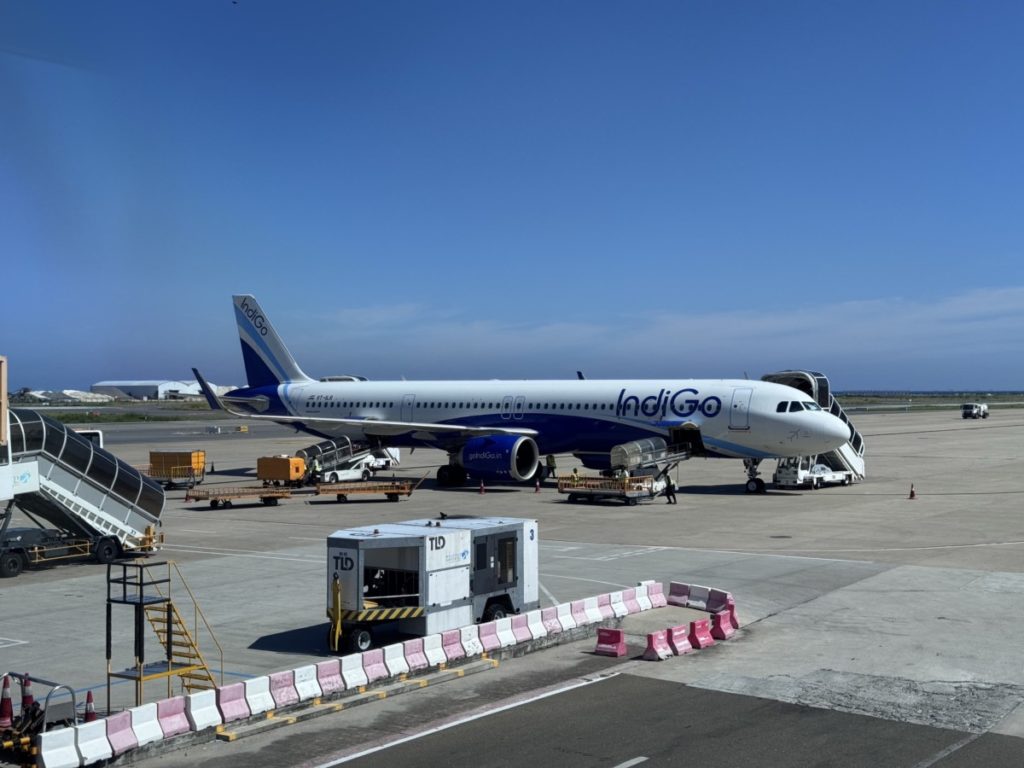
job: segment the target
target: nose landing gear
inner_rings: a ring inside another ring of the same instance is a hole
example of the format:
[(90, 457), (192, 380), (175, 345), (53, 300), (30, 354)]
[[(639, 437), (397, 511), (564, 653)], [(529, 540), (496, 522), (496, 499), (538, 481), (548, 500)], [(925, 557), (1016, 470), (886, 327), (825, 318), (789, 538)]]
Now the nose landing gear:
[(760, 459), (744, 459), (743, 463), (747, 473), (747, 480), (745, 486), (746, 493), (766, 493), (766, 485), (764, 480), (759, 477), (759, 471)]

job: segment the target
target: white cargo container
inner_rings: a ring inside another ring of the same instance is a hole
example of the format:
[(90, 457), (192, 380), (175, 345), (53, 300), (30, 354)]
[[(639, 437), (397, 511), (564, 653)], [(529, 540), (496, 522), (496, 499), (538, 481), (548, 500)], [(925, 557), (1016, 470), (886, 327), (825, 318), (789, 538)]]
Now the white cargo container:
[(462, 518), (453, 520), (417, 520), (335, 531), (327, 540), (327, 615), (331, 622), (328, 641), (332, 651), (341, 651), (343, 635), (348, 641), (348, 647), (359, 652), (373, 646), (373, 632), (386, 624), (396, 626), (399, 632), (421, 636), (539, 608), (538, 529), (536, 520), (513, 518)]

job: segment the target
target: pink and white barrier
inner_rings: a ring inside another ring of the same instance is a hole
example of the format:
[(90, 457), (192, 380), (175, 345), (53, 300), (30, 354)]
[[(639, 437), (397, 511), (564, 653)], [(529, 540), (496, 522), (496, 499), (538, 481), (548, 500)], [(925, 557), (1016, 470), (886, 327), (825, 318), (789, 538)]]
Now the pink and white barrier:
[(583, 599), (584, 612), (587, 624), (597, 624), (604, 620), (598, 604), (598, 598), (596, 596)]
[(441, 634), (443, 651), (448, 661), (452, 661), (466, 657), (466, 653), (462, 645), (460, 629), (445, 630)]
[(490, 652), (499, 649), (502, 645), (498, 635), (497, 622), (495, 621), (479, 624), (479, 638), (485, 652)]
[[(294, 685), (300, 701), (305, 701), (317, 698), (322, 695), (322, 690), (319, 684), (317, 665), (307, 665), (294, 669)], [(337, 679), (340, 683), (340, 674)]]
[(689, 633), (689, 625), (685, 624), (668, 628), (667, 633), (667, 639), (669, 646), (675, 655), (683, 655), (694, 650), (688, 639)]
[(406, 662), (409, 668), (410, 672), (413, 672), (428, 668), (429, 663), (424, 651), (424, 638), (416, 638), (410, 640), (404, 641), (403, 645)]
[(361, 654), (363, 670), (365, 672), (368, 684), (388, 677), (388, 671), (384, 661), (383, 650), (379, 649), (366, 651)]
[(217, 705), (224, 723), (228, 723), (247, 718), (251, 715), (245, 693), (245, 686), (243, 682), (226, 685), (216, 688)]
[(516, 637), (512, 630), (512, 618), (506, 617), (495, 622), (498, 638), (502, 647), (509, 647), (516, 644)]
[(511, 628), (514, 640), (514, 644), (525, 643), (532, 641), (533, 637), (528, 624), (528, 614), (519, 614), (511, 618)]
[(636, 598), (641, 611), (651, 610), (653, 607), (652, 603), (648, 595), (648, 587), (647, 582), (640, 582), (635, 589)]
[(182, 694), (174, 697), (157, 702), (157, 719), (163, 738), (168, 738), (191, 731), (191, 726), (185, 712), (185, 698)]
[(461, 634), (460, 641), (467, 658), (478, 656), (483, 654), (483, 647), (480, 641), (478, 626), (474, 625), (465, 626), (460, 629)]
[(729, 611), (724, 609), (712, 615), (711, 624), (711, 636), (717, 640), (726, 640), (734, 634), (735, 630), (731, 624)]
[(597, 641), (595, 649), (595, 654), (616, 657), (624, 656), (627, 652), (624, 631), (620, 629), (613, 629), (600, 627), (597, 633)]
[(542, 610), (536, 609), (527, 613), (527, 625), (534, 640), (547, 636), (548, 632), (542, 618)]
[(708, 610), (708, 602), (711, 590), (708, 587), (699, 585), (689, 585), (689, 594), (687, 598), (686, 606), (692, 608), (700, 610)]
[(667, 634), (667, 630), (659, 630), (647, 635), (647, 645), (643, 655), (643, 659), (651, 661), (658, 661), (667, 659), (673, 655), (668, 643)]
[(423, 651), (428, 663), (429, 667), (441, 667), (445, 665), (448, 660), (442, 644), (442, 637), (439, 633), (423, 637)]
[(665, 607), (667, 603), (662, 582), (647, 580), (639, 583), (647, 587), (647, 595), (653, 608)]
[(77, 768), (80, 764), (80, 757), (75, 745), (76, 732), (74, 727), (66, 727), (60, 729), (42, 732), (36, 738), (36, 745), (38, 750), (36, 765), (42, 768)]
[(715, 642), (710, 633), (710, 622), (706, 619), (701, 619), (690, 623), (688, 637), (691, 646), (695, 649), (700, 649), (712, 646)]
[(139, 743), (132, 728), (132, 716), (130, 711), (126, 710), (109, 716), (103, 720), (98, 721), (106, 724), (106, 735), (114, 756), (117, 756), (138, 747)]
[(577, 627), (577, 623), (573, 617), (570, 603), (562, 603), (555, 607), (557, 618), (562, 631), (568, 631)]
[(636, 597), (636, 588), (631, 588), (622, 591), (622, 600), (629, 614), (633, 614), (641, 612), (641, 607)]
[(624, 601), (622, 591), (616, 591), (609, 594), (609, 598), (614, 617), (620, 618), (629, 614), (629, 611)]
[(270, 677), (265, 675), (243, 681), (245, 692), (245, 698), (250, 711), (250, 715), (256, 715), (273, 710), (276, 706), (270, 690)]
[(316, 663), (317, 683), (323, 696), (327, 696), (339, 692), (344, 691), (346, 687), (345, 682), (342, 678), (340, 660), (336, 658)]
[(164, 739), (158, 717), (157, 704), (153, 702), (132, 708), (128, 710), (131, 716), (131, 727), (139, 747)]
[(597, 597), (598, 608), (600, 612), (602, 620), (614, 618), (615, 613), (611, 605), (611, 598), (610, 594), (606, 593)]
[(573, 620), (575, 626), (584, 626), (588, 623), (588, 619), (585, 608), (585, 600), (576, 600), (569, 602), (570, 610)]
[(409, 666), (406, 660), (404, 643), (396, 643), (386, 646), (382, 649), (383, 653), (384, 662), (390, 677), (398, 677), (409, 674)]
[(730, 601), (734, 602), (731, 593), (711, 587), (708, 591), (708, 596), (705, 609), (712, 613), (716, 613), (727, 608)]
[(690, 584), (672, 581), (669, 585), (669, 592), (667, 598), (668, 605), (683, 607), (687, 607), (687, 603), (689, 596)]
[(351, 654), (340, 658), (340, 672), (347, 689), (353, 689), (368, 685), (368, 680), (363, 665), (361, 654)]
[(76, 749), (79, 754), (82, 765), (89, 765), (98, 761), (111, 759), (114, 755), (111, 745), (107, 738), (107, 726), (105, 720), (96, 720), (91, 722), (78, 725), (75, 729), (76, 733)]
[(562, 626), (558, 618), (558, 612), (556, 607), (550, 607), (541, 609), (542, 623), (547, 634), (557, 634), (562, 632)]
[(217, 705), (217, 690), (207, 690), (189, 694), (185, 698), (185, 714), (189, 724), (190, 730), (198, 732), (222, 724), (223, 719)]
[(294, 685), (294, 672), (292, 670), (269, 674), (269, 688), (274, 704), (274, 709), (293, 705), (298, 703), (299, 699), (298, 693)]

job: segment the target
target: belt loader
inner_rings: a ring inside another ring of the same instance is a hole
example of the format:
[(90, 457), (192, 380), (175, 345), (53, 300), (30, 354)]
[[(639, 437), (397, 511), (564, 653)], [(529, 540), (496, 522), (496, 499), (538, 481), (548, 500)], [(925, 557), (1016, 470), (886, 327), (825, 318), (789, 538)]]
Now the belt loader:
[(490, 621), (539, 607), (538, 528), (536, 520), (512, 518), (461, 518), (447, 520), (425, 519), (336, 531), (327, 538), (327, 615), (330, 620), (328, 643), (332, 651), (341, 652), (343, 645), (357, 653), (369, 649), (385, 626), (404, 634), (423, 636), (480, 622)]

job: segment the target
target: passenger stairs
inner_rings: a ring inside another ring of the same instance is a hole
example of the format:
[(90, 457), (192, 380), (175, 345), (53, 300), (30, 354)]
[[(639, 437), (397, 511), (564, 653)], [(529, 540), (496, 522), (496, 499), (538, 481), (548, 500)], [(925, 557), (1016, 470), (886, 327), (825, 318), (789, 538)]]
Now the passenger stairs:
[(828, 379), (821, 372), (789, 370), (763, 375), (762, 380), (788, 385), (806, 393), (823, 409), (836, 416), (850, 427), (850, 440), (836, 450), (817, 456), (817, 463), (825, 464), (835, 471), (851, 471), (858, 481), (866, 477), (864, 454), (865, 448), (863, 437), (853, 424), (832, 393)]
[(151, 551), (159, 548), (160, 538), (156, 533), (165, 501), (163, 487), (130, 465), (58, 422), (29, 409), (9, 409), (10, 459), (15, 478), (13, 500), (15, 505), (38, 524), (41, 519), (70, 534), (86, 537), (109, 537), (117, 540), (123, 551), (134, 550)]

